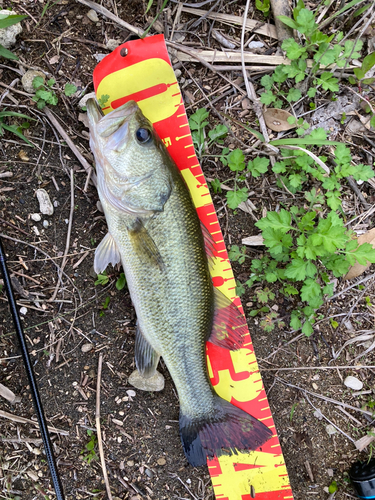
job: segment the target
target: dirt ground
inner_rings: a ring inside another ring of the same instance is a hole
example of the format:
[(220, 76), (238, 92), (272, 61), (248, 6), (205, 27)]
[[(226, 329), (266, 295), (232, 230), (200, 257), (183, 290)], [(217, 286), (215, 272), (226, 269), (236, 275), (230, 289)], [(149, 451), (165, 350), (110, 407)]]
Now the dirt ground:
[[(62, 90), (67, 82), (75, 84), (79, 91), (93, 92), (92, 73), (109, 40), (126, 41), (130, 32), (99, 14), (97, 23), (87, 18), (88, 7), (65, 0), (53, 3), (15, 0), (9, 4), (3, 1), (3, 8), (11, 7), (18, 13), (28, 15), (13, 51), (19, 56), (19, 62), (0, 60), (0, 111), (6, 107), (35, 118), (25, 135), (36, 145), (33, 149), (8, 131), (0, 140), (0, 229), (20, 307), (26, 308), (22, 319), (48, 422), (64, 432), (51, 435), (67, 499), (107, 499), (95, 438), (95, 403), (98, 356), (104, 354), (101, 395), (101, 418), (104, 447), (112, 492), (120, 499), (191, 499), (210, 500), (214, 497), (207, 467), (191, 468), (184, 457), (178, 431), (178, 399), (171, 379), (162, 362), (160, 367), (167, 384), (161, 393), (139, 392), (126, 381), (134, 368), (135, 314), (127, 288), (119, 292), (114, 285), (121, 271), (110, 271), (108, 283), (96, 286), (92, 265), (95, 248), (107, 232), (105, 218), (97, 208), (98, 196), (92, 184), (85, 190), (87, 174), (42, 110), (38, 111), (18, 80), (28, 68), (39, 69), (55, 79), (59, 105), (50, 108), (83, 156), (92, 164), (87, 128), (79, 119), (78, 96), (65, 97)], [(334, 498), (327, 491), (333, 479), (339, 485), (334, 499), (356, 498), (346, 475), (352, 462), (372, 454), (372, 444), (360, 453), (353, 443), (373, 429), (374, 369), (330, 368), (334, 366), (375, 365), (373, 350), (358, 358), (374, 341), (374, 276), (371, 269), (357, 280), (365, 279), (362, 290), (338, 279), (334, 298), (326, 302), (310, 339), (286, 327), (266, 334), (255, 317), (247, 320), (288, 470), (295, 500)], [(13, 404), (0, 397), (0, 498), (15, 499), (54, 498), (39, 433), (32, 422), (21, 423), (4, 415), (35, 419), (28, 384), (4, 292), (0, 294), (0, 382), (21, 399)], [(225, 96), (221, 90), (227, 81), (199, 64), (174, 61), (189, 114), (206, 103), (191, 76), (210, 94), (216, 109), (257, 127), (252, 109), (246, 113), (234, 86)], [(241, 243), (241, 238), (259, 233), (250, 214), (223, 208), (224, 195), (213, 195), (227, 246)], [(207, 46), (221, 48), (210, 35), (211, 21), (204, 19), (199, 26), (191, 28), (192, 16), (182, 13), (174, 28), (176, 39), (183, 36), (186, 47)], [(115, 2), (104, 0), (103, 5), (128, 23), (143, 29), (152, 21), (157, 9), (156, 1), (145, 18), (146, 1)], [(275, 210), (280, 194), (271, 175), (264, 181), (262, 176), (251, 187), (251, 198), (258, 220), (264, 207)], [(40, 212), (35, 192), (39, 187), (48, 190), (55, 212), (36, 221), (30, 216)], [(228, 179), (228, 168), (208, 158), (201, 162), (207, 178)], [(178, 5), (171, 3), (165, 16), (150, 33), (164, 30), (167, 38), (171, 32)], [(219, 11), (241, 16), (244, 10), (244, 1), (221, 3)], [(62, 286), (58, 282), (58, 267), (65, 252), (70, 218), (72, 226)], [(363, 380), (363, 390), (354, 392), (342, 383), (349, 374)], [(348, 204), (359, 214), (364, 210), (348, 186), (345, 193)], [(249, 273), (247, 262), (233, 265), (236, 277), (244, 282)], [(291, 307), (275, 289), (277, 306), (286, 318)], [(334, 354), (349, 340), (365, 332), (369, 337), (346, 346), (335, 361)], [(252, 310), (253, 292), (248, 290), (242, 298), (245, 312)], [(239, 41), (240, 29), (218, 25), (222, 31)], [(373, 204), (373, 189), (367, 182), (360, 189)], [(224, 73), (232, 82), (242, 75), (238, 69)], [(249, 139), (234, 123), (232, 131), (246, 143)], [(277, 41), (266, 41), (269, 55), (276, 51)], [(261, 14), (252, 7), (248, 17), (262, 20)], [(234, 136), (225, 140), (228, 147), (238, 147)], [(254, 257), (262, 252), (260, 247), (247, 250)], [(326, 430), (329, 424), (338, 427), (331, 436)], [(333, 400), (352, 406), (343, 410)], [(353, 137), (353, 143), (361, 145), (364, 139)], [(366, 148), (375, 155), (375, 147), (366, 143)], [(330, 321), (333, 316), (339, 325), (335, 329)], [(366, 220), (368, 230), (372, 225), (371, 217)]]

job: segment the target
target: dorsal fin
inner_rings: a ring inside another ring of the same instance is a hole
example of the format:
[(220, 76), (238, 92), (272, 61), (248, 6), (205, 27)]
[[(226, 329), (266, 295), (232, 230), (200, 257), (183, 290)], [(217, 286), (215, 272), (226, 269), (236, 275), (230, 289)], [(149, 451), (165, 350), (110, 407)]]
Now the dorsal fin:
[(212, 331), (208, 341), (218, 346), (231, 350), (237, 350), (243, 347), (244, 337), (248, 332), (246, 320), (245, 316), (240, 311), (237, 306), (220, 291), (216, 288), (214, 288), (214, 315)]

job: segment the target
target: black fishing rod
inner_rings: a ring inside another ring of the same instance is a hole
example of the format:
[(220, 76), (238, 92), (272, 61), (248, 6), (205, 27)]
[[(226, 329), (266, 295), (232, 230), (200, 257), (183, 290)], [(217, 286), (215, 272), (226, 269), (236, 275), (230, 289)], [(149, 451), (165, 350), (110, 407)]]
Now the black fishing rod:
[(20, 344), (23, 359), (30, 386), (33, 401), (43, 442), (55, 492), (58, 500), (63, 500), (65, 499), (61, 482), (58, 472), (51, 442), (47, 426), (35, 376), (29, 355), (25, 338), (17, 307), (9, 274), (7, 267), (4, 249), (0, 237), (0, 267), (4, 282), (4, 286), (8, 299), (9, 306), (13, 319), (17, 336)]

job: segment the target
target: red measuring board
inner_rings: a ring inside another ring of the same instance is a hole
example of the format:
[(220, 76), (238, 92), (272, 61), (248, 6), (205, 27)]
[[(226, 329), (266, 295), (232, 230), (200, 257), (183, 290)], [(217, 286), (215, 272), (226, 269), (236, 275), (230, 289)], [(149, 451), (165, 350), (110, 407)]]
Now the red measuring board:
[[(187, 117), (179, 87), (171, 65), (162, 34), (141, 40), (133, 40), (124, 44), (102, 60), (94, 70), (93, 77), (96, 96), (104, 105), (102, 109), (105, 114), (131, 100), (135, 100), (146, 117), (150, 120), (181, 172), (190, 191), (200, 219), (211, 234), (215, 242), (216, 257), (210, 270), (214, 286), (218, 288), (243, 311), (240, 299), (235, 295), (235, 281), (220, 227), (206, 181), (195, 153)], [(220, 396), (246, 411), (267, 425), (273, 433), (272, 438), (257, 450), (230, 456), (225, 456), (207, 461), (217, 500), (280, 500), (293, 499), (286, 468), (277, 434), (260, 374), (249, 332), (245, 338), (244, 347), (237, 351), (229, 351), (207, 342), (207, 362), (209, 375), (213, 386)]]

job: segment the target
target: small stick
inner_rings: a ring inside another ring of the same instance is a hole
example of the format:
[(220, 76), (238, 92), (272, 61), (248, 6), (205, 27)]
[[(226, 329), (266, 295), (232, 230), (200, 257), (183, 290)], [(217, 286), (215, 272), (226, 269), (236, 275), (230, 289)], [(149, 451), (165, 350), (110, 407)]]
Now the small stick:
[(306, 470), (309, 476), (311, 482), (314, 483), (314, 478), (311, 467), (309, 461), (306, 460), (304, 463)]
[(301, 391), (306, 394), (306, 393), (311, 395), (317, 398), (322, 399), (328, 402), (330, 402), (336, 405), (356, 411), (362, 413), (371, 417), (373, 417), (373, 413), (347, 404), (333, 399), (328, 397), (323, 396), (319, 394), (309, 391), (299, 386), (292, 384), (289, 383), (282, 379), (278, 377), (276, 377), (278, 381), (279, 381), (285, 385), (292, 387)]
[[(61, 269), (59, 265), (53, 260), (60, 257), (50, 257), (45, 251), (30, 243), (14, 238), (4, 234), (0, 233), (0, 238), (8, 239), (17, 243), (23, 244), (28, 246), (41, 253), (46, 256), (46, 259), (39, 259), (42, 260), (50, 260), (59, 271)], [(82, 299), (79, 290), (70, 277), (63, 271), (62, 270), (62, 275), (64, 275), (71, 284), (74, 289), (76, 290), (80, 300), (80, 303), (82, 303)], [(77, 255), (77, 252), (76, 254), (73, 255)], [(15, 262), (19, 263), (18, 261)]]
[[(321, 411), (320, 409), (319, 411), (322, 416), (327, 422), (335, 428), (343, 435), (349, 440), (353, 442), (355, 445), (355, 440), (348, 435), (341, 429), (324, 415)], [(312, 407), (317, 411), (319, 410), (312, 404), (312, 403), (306, 393), (302, 390), (302, 391), (304, 394), (304, 396)]]
[(22, 229), (18, 227), (14, 224), (8, 221), (1, 218), (0, 217), (0, 222), (9, 226), (27, 236), (30, 237), (30, 234), (25, 231)]
[(99, 356), (98, 365), (97, 385), (96, 396), (96, 427), (98, 443), (99, 453), (103, 472), (103, 476), (109, 500), (113, 499), (110, 488), (106, 467), (103, 447), (101, 434), (100, 419), (100, 400), (101, 378), (103, 358), (102, 352)]
[(77, 0), (82, 4), (87, 6), (105, 16), (129, 31), (138, 35), (139, 36), (143, 35), (143, 30), (139, 29), (124, 21), (120, 18), (112, 13), (104, 7), (90, 0)]
[(72, 267), (73, 270), (77, 268), (82, 262), (89, 254), (89, 251), (86, 251), (82, 256)]
[[(279, 150), (273, 146), (269, 145), (269, 138), (264, 118), (261, 104), (256, 94), (253, 84), (249, 81), (245, 66), (244, 44), (244, 40), (246, 23), (248, 12), (250, 5), (250, 0), (247, 0), (243, 19), (243, 23), (241, 35), (241, 61), (243, 73), (244, 80), (248, 98), (252, 101), (254, 110), (258, 118), (260, 127), (265, 140), (266, 145), (270, 149), (275, 153), (279, 153)], [(274, 163), (275, 159), (271, 162)]]
[(61, 267), (59, 271), (59, 278), (56, 285), (53, 295), (48, 301), (53, 302), (57, 295), (64, 268), (66, 264), (68, 252), (69, 252), (71, 233), (73, 217), (74, 209), (74, 181), (73, 168), (70, 172), (71, 188), (71, 196), (70, 211), (68, 227), (66, 241), (66, 245), (63, 260), (61, 264)]
[[(53, 115), (51, 111), (45, 106), (44, 112), (50, 121), (54, 126), (66, 142), (72, 151), (88, 174), (92, 168), (92, 167), (79, 151), (64, 129)], [(95, 187), (97, 186), (97, 178), (95, 173), (91, 173), (91, 179)]]
[(275, 21), (275, 25), (279, 43), (281, 45), (283, 41), (289, 38), (293, 38), (293, 30), (289, 26), (285, 25), (282, 21), (278, 19), (278, 16), (283, 15), (291, 18), (292, 14), (290, 6), (288, 1), (282, 0), (270, 0), (273, 16)]
[[(0, 410), (0, 417), (2, 417), (18, 423), (31, 424), (36, 427), (38, 426), (38, 422), (30, 419), (12, 414), (7, 412), (3, 410)], [(56, 433), (61, 435), (68, 436), (69, 432), (64, 430), (58, 429), (51, 426), (48, 426), (48, 431), (52, 433)]]
[[(340, 406), (338, 406), (338, 409), (343, 413), (349, 418), (355, 422), (358, 427), (362, 427), (363, 424), (357, 419), (348, 412), (343, 408)], [(370, 392), (372, 392), (371, 390)]]

